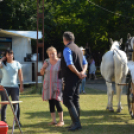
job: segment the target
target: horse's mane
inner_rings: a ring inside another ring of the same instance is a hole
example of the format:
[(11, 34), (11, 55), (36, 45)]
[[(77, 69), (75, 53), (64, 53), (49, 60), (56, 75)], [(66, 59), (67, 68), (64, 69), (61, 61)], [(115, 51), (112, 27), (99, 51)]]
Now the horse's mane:
[(119, 49), (120, 43), (118, 41), (114, 41), (110, 49), (111, 50), (118, 49), (119, 51), (120, 47)]

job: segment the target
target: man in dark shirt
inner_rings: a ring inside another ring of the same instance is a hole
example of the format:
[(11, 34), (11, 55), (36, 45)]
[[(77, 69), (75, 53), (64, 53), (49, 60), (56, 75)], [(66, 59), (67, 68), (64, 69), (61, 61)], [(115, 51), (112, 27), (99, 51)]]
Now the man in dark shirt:
[(63, 36), (63, 40), (65, 47), (63, 51), (63, 56), (61, 62), (61, 72), (62, 76), (64, 79), (65, 84), (63, 92), (63, 104), (68, 108), (69, 112), (72, 122), (71, 126), (67, 127), (70, 128), (67, 130), (72, 131), (73, 131), (77, 129), (81, 129), (82, 128), (81, 125), (79, 117), (80, 117), (80, 113), (79, 98), (79, 85), (82, 79), (86, 77), (85, 73), (87, 69), (87, 64), (86, 60), (83, 56), (82, 52), (79, 48), (74, 42), (74, 34), (71, 32), (64, 32)]

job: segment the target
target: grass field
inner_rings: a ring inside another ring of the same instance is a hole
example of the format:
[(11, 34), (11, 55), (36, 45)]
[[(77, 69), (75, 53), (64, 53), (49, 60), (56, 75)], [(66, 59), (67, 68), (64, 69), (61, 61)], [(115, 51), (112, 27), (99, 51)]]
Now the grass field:
[[(91, 89), (86, 89), (86, 94), (84, 94), (80, 95), (81, 115), (81, 121), (83, 129), (73, 132), (68, 132), (66, 128), (65, 127), (59, 128), (52, 126), (48, 126), (48, 124), (51, 120), (49, 111), (49, 107), (47, 102), (43, 102), (41, 98), (41, 95), (37, 94), (30, 94), (30, 92), (24, 92), (21, 96), (20, 94), (20, 99), (24, 102), (20, 104), (21, 110), (21, 117), (22, 129), (23, 133), (30, 134), (67, 134), (71, 133), (78, 134), (133, 134), (134, 132), (133, 128), (134, 126), (134, 120), (131, 120), (131, 118), (129, 114), (128, 115), (127, 102), (126, 95), (122, 95), (122, 104), (124, 109), (123, 109), (121, 113), (109, 113), (109, 112), (104, 109), (106, 109), (107, 99), (106, 91)], [(13, 120), (13, 116), (9, 106), (8, 105), (7, 112), (7, 120), (9, 127), (9, 132), (7, 133), (11, 134), (11, 129)], [(63, 106), (64, 112), (64, 116), (65, 126), (68, 126), (70, 123), (70, 118), (66, 107)], [(114, 109), (116, 109), (116, 96), (114, 96)], [(14, 130), (14, 134), (19, 134), (19, 132), (18, 128)], [(58, 120), (58, 114), (57, 116), (57, 122)]]

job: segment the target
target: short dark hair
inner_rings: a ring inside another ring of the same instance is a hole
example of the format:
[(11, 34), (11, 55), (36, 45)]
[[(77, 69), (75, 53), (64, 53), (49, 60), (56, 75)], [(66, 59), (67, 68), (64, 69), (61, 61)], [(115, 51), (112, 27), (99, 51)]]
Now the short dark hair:
[(64, 31), (63, 37), (68, 41), (74, 41), (75, 39), (74, 34), (72, 32), (68, 31), (66, 31), (65, 33)]

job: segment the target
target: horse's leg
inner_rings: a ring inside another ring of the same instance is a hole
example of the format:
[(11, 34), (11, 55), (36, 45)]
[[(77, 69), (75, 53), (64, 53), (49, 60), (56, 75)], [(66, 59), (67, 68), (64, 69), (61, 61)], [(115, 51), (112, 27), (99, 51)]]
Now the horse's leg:
[(114, 111), (113, 106), (113, 96), (114, 92), (112, 87), (112, 83), (110, 83), (106, 82), (107, 88), (108, 102), (107, 106), (107, 110), (114, 112), (112, 111)]
[(122, 107), (121, 106), (121, 92), (122, 90), (120, 86), (116, 84), (115, 87), (116, 85), (116, 91), (118, 104), (117, 105), (117, 112), (121, 112)]
[[(122, 108), (121, 103), (121, 98), (122, 90), (124, 86), (120, 86), (116, 84), (116, 88), (117, 98), (118, 103), (117, 106), (117, 112), (121, 112)], [(121, 82), (118, 83), (125, 83), (126, 81), (126, 76), (124, 76), (126, 75), (122, 76)]]
[(115, 81), (116, 92), (117, 98), (117, 102), (118, 104), (117, 105), (118, 109), (117, 107), (117, 112), (120, 112), (121, 110), (121, 93), (122, 89), (121, 86), (118, 85), (118, 83), (120, 83), (125, 82), (125, 78), (124, 80), (125, 75), (124, 74), (125, 70), (124, 65), (122, 65), (121, 59), (118, 53), (115, 52), (114, 57), (114, 63), (115, 71), (114, 69)]
[(108, 110), (113, 111), (113, 94), (112, 83), (108, 83), (113, 81), (112, 80), (112, 79), (114, 75), (114, 67), (113, 52), (111, 51), (109, 51), (103, 56), (100, 68), (101, 69), (101, 73), (103, 77), (107, 82), (106, 81), (107, 89), (108, 101), (107, 108)]
[[(123, 78), (119, 77), (121, 76), (121, 69), (119, 67), (116, 71), (115, 69), (116, 73), (115, 71), (115, 84), (117, 99), (117, 112), (121, 112), (121, 108), (122, 110), (121, 105), (121, 97), (122, 87), (124, 86), (119, 86), (118, 83), (125, 83), (125, 78), (121, 77)], [(119, 68), (120, 70), (118, 70)], [(124, 75), (124, 77), (125, 77), (125, 76)]]
[(115, 80), (116, 86), (115, 84), (116, 87), (117, 101), (118, 102), (117, 107), (117, 112), (121, 112), (122, 109), (121, 104), (121, 96), (122, 90), (124, 86), (120, 86), (116, 84), (121, 83), (125, 83), (126, 81), (126, 73), (125, 73), (127, 70), (126, 66), (123, 67), (119, 69), (121, 70), (116, 70), (115, 76)]
[[(116, 84), (116, 88), (117, 100), (118, 104), (117, 105), (117, 112), (121, 112), (122, 108), (121, 103), (121, 98), (122, 90), (124, 86), (120, 86)], [(125, 75), (124, 78), (121, 80), (122, 81), (118, 83), (125, 83), (126, 81)]]

